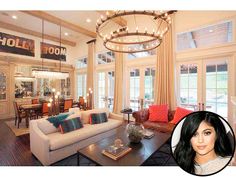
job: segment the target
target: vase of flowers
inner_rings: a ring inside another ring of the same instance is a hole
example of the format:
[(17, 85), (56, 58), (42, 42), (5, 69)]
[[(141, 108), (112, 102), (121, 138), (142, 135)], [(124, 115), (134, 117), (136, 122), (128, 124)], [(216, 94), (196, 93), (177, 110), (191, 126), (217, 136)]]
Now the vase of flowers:
[(139, 123), (132, 122), (128, 124), (126, 128), (127, 136), (128, 137), (130, 142), (133, 143), (138, 143), (143, 139), (144, 135), (143, 136), (144, 129), (143, 125)]

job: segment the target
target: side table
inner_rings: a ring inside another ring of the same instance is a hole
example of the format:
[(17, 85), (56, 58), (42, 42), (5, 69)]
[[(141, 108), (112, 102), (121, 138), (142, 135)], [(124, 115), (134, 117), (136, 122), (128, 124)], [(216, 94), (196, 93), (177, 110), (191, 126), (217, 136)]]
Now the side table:
[(129, 115), (128, 116), (128, 124), (130, 121), (130, 114), (134, 113), (131, 111), (125, 111), (121, 113)]

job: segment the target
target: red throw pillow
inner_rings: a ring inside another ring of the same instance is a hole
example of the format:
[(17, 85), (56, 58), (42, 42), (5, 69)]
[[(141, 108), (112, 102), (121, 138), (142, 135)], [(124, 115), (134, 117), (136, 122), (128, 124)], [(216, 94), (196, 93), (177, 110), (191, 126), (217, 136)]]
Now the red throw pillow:
[(179, 107), (178, 106), (175, 112), (173, 120), (170, 121), (170, 123), (176, 124), (183, 118), (187, 115), (193, 112), (193, 111)]
[(150, 106), (149, 107), (149, 121), (153, 121), (156, 122), (154, 121), (163, 122), (168, 122), (168, 105), (152, 105)]

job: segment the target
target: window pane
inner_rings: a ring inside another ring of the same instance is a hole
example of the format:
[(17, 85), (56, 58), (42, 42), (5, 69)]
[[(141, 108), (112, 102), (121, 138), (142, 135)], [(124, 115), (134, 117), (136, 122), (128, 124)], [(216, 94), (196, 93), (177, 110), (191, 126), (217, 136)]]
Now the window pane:
[(216, 102), (216, 89), (206, 89), (206, 101), (209, 102)]
[(227, 108), (227, 104), (223, 104), (219, 103), (217, 105), (217, 114), (221, 115), (223, 117), (227, 117), (227, 113), (228, 109)]
[(179, 51), (194, 48), (198, 48), (210, 46), (232, 42), (232, 21), (227, 21), (229, 22), (225, 22), (218, 24), (213, 25), (199, 29), (188, 32), (182, 33), (177, 34), (177, 50)]
[(197, 103), (197, 89), (189, 89), (189, 104), (193, 104), (196, 105)]
[(217, 88), (227, 88), (227, 87), (228, 81), (227, 83), (228, 79), (228, 75), (227, 72), (221, 72), (223, 73), (218, 73), (217, 78)]
[(138, 110), (138, 99), (140, 94), (139, 92), (140, 88), (140, 84), (139, 69), (134, 69), (130, 71), (130, 107), (134, 110)]
[(82, 68), (87, 67), (87, 58), (80, 58), (82, 59), (78, 59), (76, 62), (76, 68)]
[(97, 53), (96, 61), (97, 59), (97, 63), (98, 65), (102, 64), (106, 64), (114, 62), (115, 58), (115, 56), (114, 52), (110, 51), (106, 52), (98, 54)]
[(189, 88), (197, 88), (197, 75), (191, 75), (193, 76), (189, 75)]
[(228, 103), (227, 105), (228, 99), (228, 80), (227, 63), (221, 63), (223, 64), (218, 64), (212, 65), (212, 64), (207, 66), (206, 81), (206, 98), (207, 110), (210, 110), (224, 117), (227, 117), (227, 109)]
[(213, 75), (209, 73), (207, 73), (206, 76), (206, 88), (216, 88), (216, 76), (213, 72), (214, 75)]
[(181, 89), (180, 92), (180, 100), (181, 104), (184, 103), (182, 104), (187, 104), (188, 102), (188, 89)]
[(188, 88), (188, 76), (181, 76), (180, 79), (180, 88)]
[(206, 102), (206, 110), (211, 112), (215, 112), (216, 114), (216, 103), (212, 102)]
[(227, 102), (228, 96), (227, 89), (217, 89), (217, 102), (220, 103), (227, 103), (228, 101)]

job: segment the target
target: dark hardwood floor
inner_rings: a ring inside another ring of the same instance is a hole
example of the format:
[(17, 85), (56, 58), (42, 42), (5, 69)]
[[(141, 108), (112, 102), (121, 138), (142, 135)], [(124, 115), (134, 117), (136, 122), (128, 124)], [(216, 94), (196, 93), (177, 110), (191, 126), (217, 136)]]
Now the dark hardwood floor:
[(29, 143), (30, 145), (29, 135), (30, 134), (17, 137), (14, 134), (8, 127), (4, 122), (6, 120), (0, 120), (0, 165), (3, 166), (37, 166), (42, 164), (31, 154)]
[[(29, 135), (24, 135), (17, 137), (14, 134), (8, 127), (4, 122), (6, 120), (0, 120), (0, 166), (41, 166), (42, 164), (38, 161), (36, 157), (34, 157), (30, 151), (30, 144)], [(151, 158), (146, 162), (145, 162), (144, 166), (176, 166), (176, 164), (173, 158), (170, 154), (170, 147), (169, 142), (165, 143), (158, 152), (154, 154), (152, 158)], [(76, 166), (77, 164), (77, 156), (76, 154), (53, 164), (53, 166)], [(80, 164), (80, 165), (85, 166), (93, 166), (94, 164), (88, 160), (84, 158), (82, 158)]]

